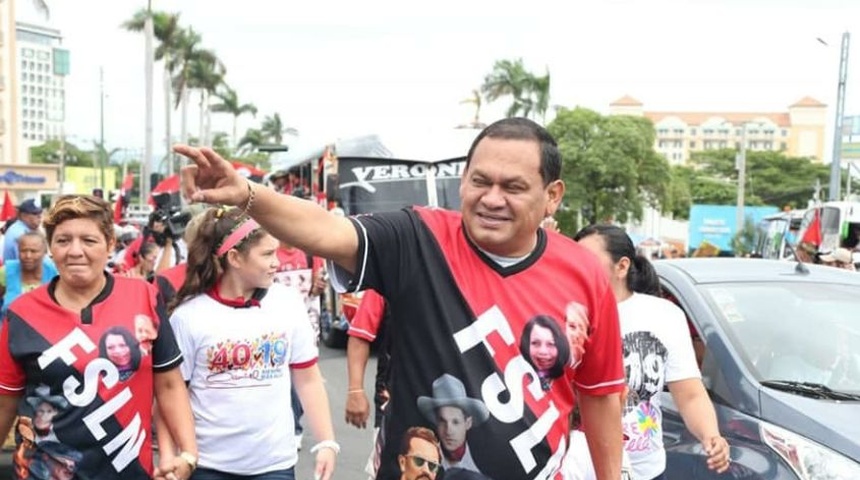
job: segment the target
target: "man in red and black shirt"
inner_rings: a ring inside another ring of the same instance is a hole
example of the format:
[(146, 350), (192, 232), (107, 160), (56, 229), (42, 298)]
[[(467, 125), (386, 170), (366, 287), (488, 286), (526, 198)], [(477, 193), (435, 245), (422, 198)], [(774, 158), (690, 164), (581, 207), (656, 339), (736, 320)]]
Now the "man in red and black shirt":
[[(336, 287), (351, 290), (373, 288), (385, 297), (391, 311), (391, 345), (390, 400), (386, 414), (385, 444), (378, 479), (399, 479), (398, 444), (409, 427), (435, 427), (422, 413), (419, 400), (431, 397), (489, 413), (468, 431), (467, 444), (475, 470), (492, 479), (557, 479), (567, 445), (569, 416), (577, 396), (598, 480), (620, 478), (622, 444), (620, 394), (625, 385), (616, 302), (602, 268), (591, 254), (564, 236), (540, 229), (541, 220), (555, 212), (564, 195), (559, 148), (545, 129), (527, 119), (506, 119), (489, 126), (473, 141), (460, 185), (461, 213), (419, 207), (346, 219), (323, 211), (317, 205), (252, 186), (230, 171), (230, 165), (211, 150), (177, 146), (177, 151), (193, 160), (197, 167), (187, 172), (185, 190), (194, 201), (239, 204), (275, 236), (332, 261), (336, 267), (331, 280)], [(568, 332), (552, 338), (561, 371), (543, 379), (520, 348), (524, 328), (537, 318), (554, 323), (554, 331)], [(434, 381), (446, 375), (456, 379), (434, 389)]]

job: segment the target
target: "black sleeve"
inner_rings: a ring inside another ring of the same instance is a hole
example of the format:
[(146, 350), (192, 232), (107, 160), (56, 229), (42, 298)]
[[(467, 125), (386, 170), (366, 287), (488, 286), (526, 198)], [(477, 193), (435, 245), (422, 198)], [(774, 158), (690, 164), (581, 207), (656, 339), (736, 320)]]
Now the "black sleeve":
[(399, 288), (412, 274), (419, 264), (418, 247), (419, 229), (425, 228), (416, 212), (410, 208), (394, 212), (358, 216), (350, 219), (356, 229), (359, 240), (355, 273), (351, 275), (340, 267), (334, 266), (334, 281), (339, 290), (356, 291), (372, 288), (386, 297), (397, 295)]
[(176, 341), (173, 330), (170, 325), (165, 306), (162, 296), (159, 294), (155, 296), (156, 300), (156, 305), (155, 309), (158, 322), (158, 328), (157, 337), (153, 343), (153, 372), (159, 372), (167, 371), (179, 366), (182, 362), (182, 353)]
[(176, 293), (176, 291), (173, 286), (171, 282), (165, 277), (160, 275), (156, 275), (154, 282), (162, 299), (162, 301), (166, 306), (172, 300)]

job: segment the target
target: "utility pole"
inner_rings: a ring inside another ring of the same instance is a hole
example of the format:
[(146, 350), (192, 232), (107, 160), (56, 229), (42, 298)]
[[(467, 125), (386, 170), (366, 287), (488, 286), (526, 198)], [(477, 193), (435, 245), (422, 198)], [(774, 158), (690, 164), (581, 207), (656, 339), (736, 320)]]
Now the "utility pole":
[(153, 151), (153, 81), (154, 59), (153, 45), (154, 29), (151, 6), (151, 0), (149, 0), (147, 8), (147, 16), (144, 23), (145, 45), (145, 142), (143, 158), (141, 162), (140, 175), (140, 204), (145, 206), (150, 191), (149, 164), (151, 160)]
[(736, 158), (736, 167), (738, 171), (737, 199), (736, 216), (736, 233), (740, 233), (744, 229), (745, 217), (744, 213), (745, 195), (746, 159), (747, 127), (747, 123), (742, 123), (742, 133), (739, 151)]
[(103, 192), (105, 189), (105, 167), (107, 160), (107, 154), (105, 146), (104, 131), (104, 83), (103, 66), (100, 66), (100, 150), (99, 154), (100, 162), (100, 186)]
[(845, 32), (842, 37), (840, 56), (839, 75), (837, 96), (836, 115), (834, 131), (833, 153), (831, 162), (829, 188), (829, 201), (840, 201), (841, 174), (841, 156), (844, 114), (844, 106), (847, 77), (849, 47), (850, 39), (850, 32)]

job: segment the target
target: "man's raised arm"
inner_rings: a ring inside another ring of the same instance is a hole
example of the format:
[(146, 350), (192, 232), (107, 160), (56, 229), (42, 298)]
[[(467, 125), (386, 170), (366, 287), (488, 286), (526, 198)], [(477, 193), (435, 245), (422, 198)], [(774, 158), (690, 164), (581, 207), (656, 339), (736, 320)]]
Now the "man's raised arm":
[(191, 201), (235, 206), (244, 210), (267, 231), (277, 238), (314, 255), (329, 259), (351, 273), (355, 271), (358, 246), (358, 235), (350, 220), (330, 213), (313, 202), (277, 193), (273, 190), (251, 182), (240, 176), (230, 164), (211, 149), (179, 145), (174, 147), (174, 151), (188, 158), (191, 163), (182, 169), (182, 187), (184, 195)]

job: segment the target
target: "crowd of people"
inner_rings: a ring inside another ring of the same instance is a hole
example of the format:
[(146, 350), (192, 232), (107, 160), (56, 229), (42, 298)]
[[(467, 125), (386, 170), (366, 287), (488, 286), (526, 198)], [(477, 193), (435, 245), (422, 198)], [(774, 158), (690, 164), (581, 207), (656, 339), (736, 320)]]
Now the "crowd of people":
[(183, 171), (183, 192), (191, 202), (209, 205), (193, 216), (181, 236), (156, 215), (137, 236), (113, 224), (111, 207), (102, 199), (84, 195), (62, 196), (45, 215), (35, 204), (21, 204), (21, 225), (6, 232), (17, 253), (5, 262), (4, 322), (0, 339), (0, 434), (14, 433), (15, 480), (34, 479), (294, 479), (304, 420), (312, 431), (315, 479), (332, 479), (338, 452), (326, 388), (317, 361), (319, 295), (329, 282), (338, 291), (366, 291), (349, 335), (346, 422), (366, 428), (371, 407), (362, 385), (372, 342), (378, 343), (380, 359), (375, 385), (375, 433), (366, 468), (369, 478), (404, 479), (616, 478), (662, 478), (666, 458), (659, 434), (660, 410), (657, 393), (666, 385), (681, 407), (686, 425), (702, 444), (708, 468), (723, 473), (730, 465), (729, 445), (718, 430), (714, 410), (703, 388), (682, 312), (656, 294), (654, 272), (620, 228), (591, 226), (572, 239), (558, 233), (552, 218), (564, 195), (559, 148), (545, 129), (527, 119), (505, 119), (482, 130), (469, 151), (460, 189), (461, 212), (419, 207), (357, 217), (334, 215), (310, 201), (247, 181), (211, 149), (179, 146), (175, 150), (192, 162)]

